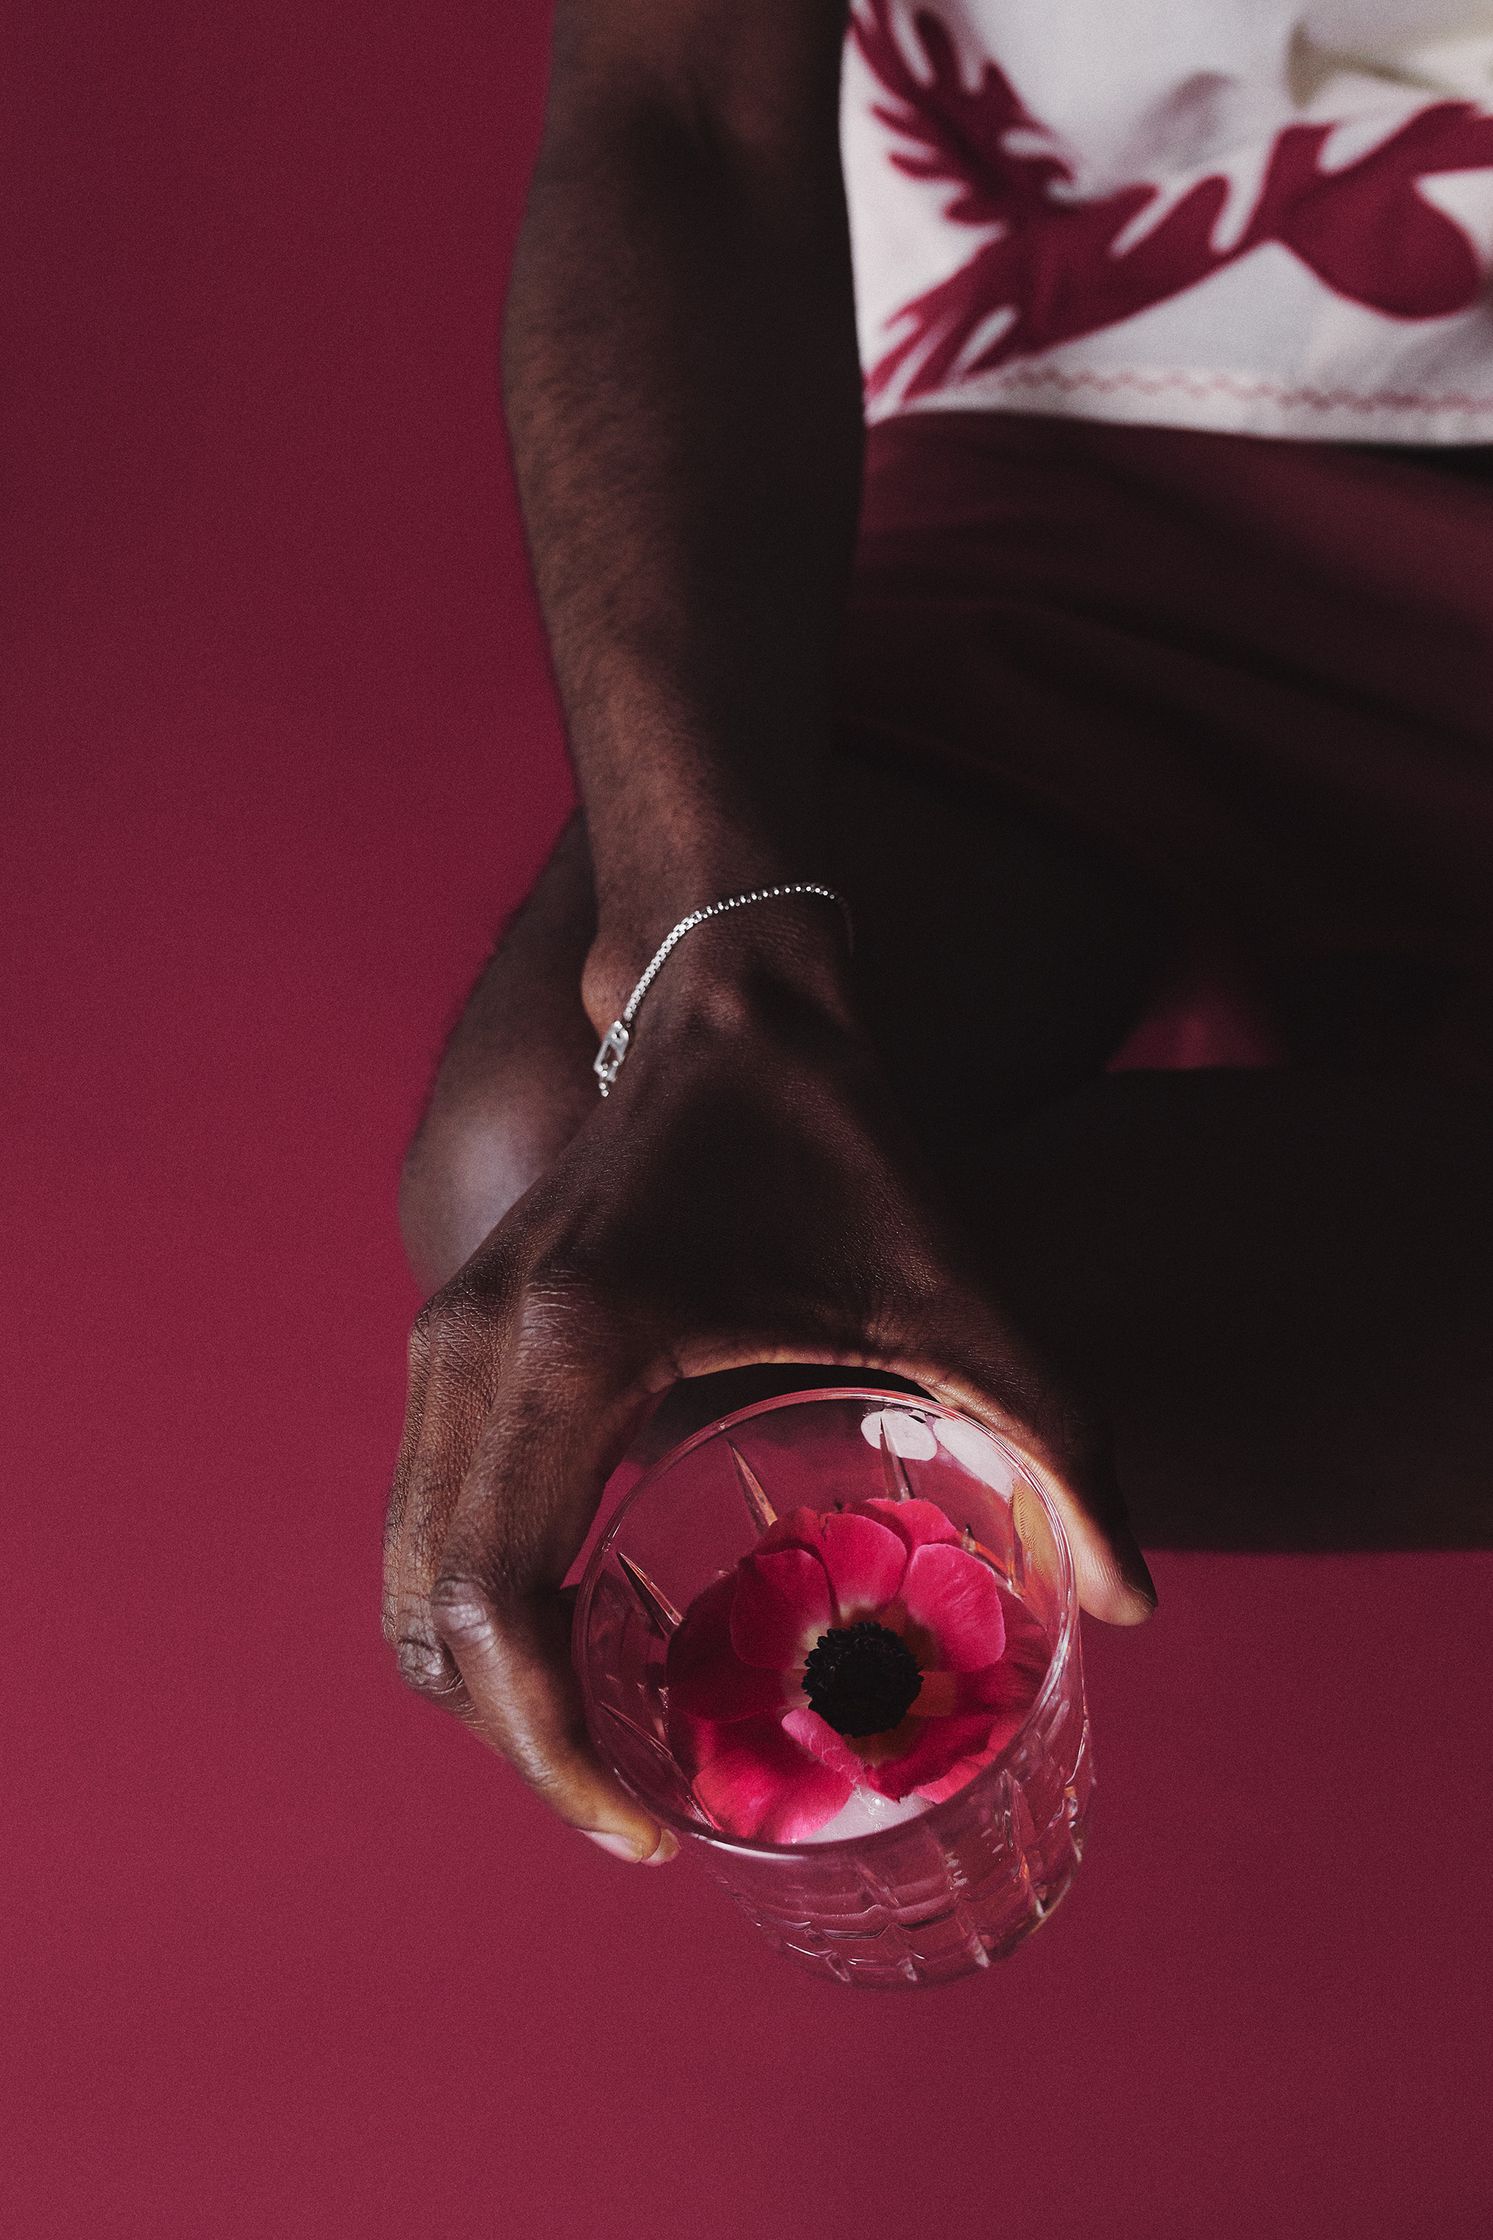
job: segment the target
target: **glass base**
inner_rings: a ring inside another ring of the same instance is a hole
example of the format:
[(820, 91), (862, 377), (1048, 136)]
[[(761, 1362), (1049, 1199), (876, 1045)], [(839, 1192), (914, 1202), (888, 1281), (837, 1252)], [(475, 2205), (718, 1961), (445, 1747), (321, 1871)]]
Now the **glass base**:
[(927, 1813), (877, 1841), (876, 1849), (854, 1841), (821, 1853), (810, 1878), (798, 1885), (780, 1862), (731, 1858), (712, 1847), (706, 1864), (747, 1916), (785, 1957), (812, 1973), (848, 1986), (891, 1989), (953, 1981), (1008, 1955), (1054, 1911), (1072, 1882), (1082, 1856), (1095, 1774), (1087, 1722), (1070, 1702), (1052, 1731), (1012, 1757), (990, 1788), (980, 1781), (939, 1809), (935, 1826)]

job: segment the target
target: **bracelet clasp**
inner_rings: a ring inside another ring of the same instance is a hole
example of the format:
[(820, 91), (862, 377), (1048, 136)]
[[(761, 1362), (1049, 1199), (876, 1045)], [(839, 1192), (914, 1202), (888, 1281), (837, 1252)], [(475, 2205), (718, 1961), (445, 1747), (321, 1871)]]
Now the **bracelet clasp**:
[(620, 1070), (631, 1038), (628, 1029), (619, 1018), (607, 1031), (593, 1064), (593, 1070), (597, 1077), (601, 1096), (607, 1095)]

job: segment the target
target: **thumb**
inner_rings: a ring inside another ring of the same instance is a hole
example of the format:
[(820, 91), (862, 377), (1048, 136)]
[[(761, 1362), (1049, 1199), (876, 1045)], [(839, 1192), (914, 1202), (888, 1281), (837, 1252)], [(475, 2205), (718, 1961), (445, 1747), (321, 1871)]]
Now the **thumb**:
[(541, 1591), (511, 1599), (498, 1597), (468, 1575), (444, 1578), (431, 1599), (436, 1628), (459, 1671), (466, 1700), (464, 1717), (482, 1739), (509, 1760), (561, 1817), (617, 1857), (662, 1864), (676, 1852), (676, 1840), (645, 1811), (598, 1759), (587, 1737), (577, 1681), (570, 1663), (565, 1605), (560, 1595)]
[(590, 1741), (570, 1645), (571, 1597), (561, 1592), (561, 1581), (595, 1511), (619, 1437), (641, 1411), (644, 1395), (630, 1392), (605, 1396), (587, 1379), (558, 1390), (552, 1379), (542, 1398), (532, 1385), (495, 1407), (457, 1500), (440, 1572), (430, 1598), (434, 1628), (460, 1673), (469, 1725), (518, 1770), (561, 1817), (620, 1857), (660, 1862), (674, 1855), (678, 1845), (601, 1760)]

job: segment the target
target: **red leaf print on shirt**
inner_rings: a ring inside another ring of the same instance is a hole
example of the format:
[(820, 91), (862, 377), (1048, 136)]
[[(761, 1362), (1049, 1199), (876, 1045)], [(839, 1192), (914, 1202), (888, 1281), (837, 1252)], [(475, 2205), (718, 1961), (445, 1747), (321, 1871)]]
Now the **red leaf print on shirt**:
[(886, 94), (873, 113), (909, 145), (891, 161), (910, 177), (946, 183), (953, 191), (944, 214), (956, 224), (1003, 229), (952, 276), (904, 305), (889, 323), (899, 337), (866, 377), (873, 398), (902, 377), (907, 398), (1113, 325), (1188, 289), (1269, 241), (1285, 246), (1332, 291), (1392, 318), (1426, 320), (1467, 309), (1483, 286), (1482, 267), (1465, 231), (1418, 193), (1418, 181), (1433, 174), (1493, 167), (1493, 118), (1466, 102), (1438, 101), (1421, 108), (1360, 158), (1324, 169), (1321, 153), (1335, 125), (1290, 125), (1275, 136), (1249, 223), (1227, 247), (1214, 247), (1213, 234), (1230, 196), (1229, 181), (1215, 173), (1200, 178), (1126, 245), (1122, 237), (1162, 197), (1159, 187), (1141, 181), (1092, 200), (1076, 195), (1074, 168), (995, 63), (984, 61), (974, 87), (967, 85), (949, 29), (936, 14), (920, 10), (911, 20), (926, 68), (915, 72), (891, 24), (895, 0), (872, 0), (852, 18), (852, 36)]

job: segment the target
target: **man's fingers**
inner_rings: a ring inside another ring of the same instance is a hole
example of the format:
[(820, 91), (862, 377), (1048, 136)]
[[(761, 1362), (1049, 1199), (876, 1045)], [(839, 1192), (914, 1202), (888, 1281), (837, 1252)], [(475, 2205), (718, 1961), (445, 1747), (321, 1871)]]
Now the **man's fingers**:
[(480, 1290), (469, 1281), (448, 1286), (423, 1310), (412, 1338), (409, 1404), (386, 1530), (384, 1627), (404, 1679), (416, 1692), (450, 1710), (514, 1764), (563, 1817), (624, 1857), (663, 1859), (678, 1847), (597, 1759), (585, 1730), (579, 1687), (571, 1666), (568, 1609), (558, 1589), (586, 1534), (608, 1472), (650, 1399), (619, 1355), (616, 1329), (599, 1321), (575, 1286), (522, 1282), (491, 1268)]
[(452, 1286), (426, 1303), (411, 1330), (406, 1411), (385, 1524), (383, 1627), (406, 1678), (423, 1692), (437, 1692), (445, 1660), (429, 1624), (428, 1595), (438, 1569), (447, 1526), (471, 1454), (480, 1434), (499, 1375), (503, 1318), (495, 1306), (482, 1311)]
[(510, 1761), (568, 1823), (648, 1859), (672, 1854), (673, 1840), (598, 1759), (586, 1731), (580, 1688), (571, 1662), (570, 1606), (560, 1585), (585, 1537), (609, 1473), (651, 1400), (631, 1361), (617, 1358), (616, 1339), (573, 1323), (545, 1329), (542, 1369), (521, 1338), (455, 1505), (428, 1607), (434, 1634), (459, 1674), (475, 1730)]
[(472, 1725), (484, 1740), (506, 1757), (564, 1819), (580, 1830), (606, 1840), (604, 1847), (638, 1861), (671, 1857), (675, 1843), (596, 1759), (585, 1732), (579, 1689), (571, 1669), (567, 1611), (557, 1592), (541, 1592), (496, 1609), (489, 1588), (474, 1577), (448, 1574), (437, 1583), (431, 1606), (435, 1627), (461, 1677)]
[(1108, 1448), (1091, 1423), (1054, 1401), (1046, 1377), (1035, 1365), (1016, 1356), (1004, 1331), (986, 1342), (979, 1321), (970, 1316), (972, 1326), (916, 1363), (901, 1359), (890, 1365), (919, 1382), (935, 1397), (977, 1418), (1031, 1454), (1048, 1475), (1072, 1555), (1080, 1606), (1091, 1615), (1108, 1623), (1137, 1624), (1152, 1616), (1158, 1599), (1144, 1556), (1132, 1533)]

